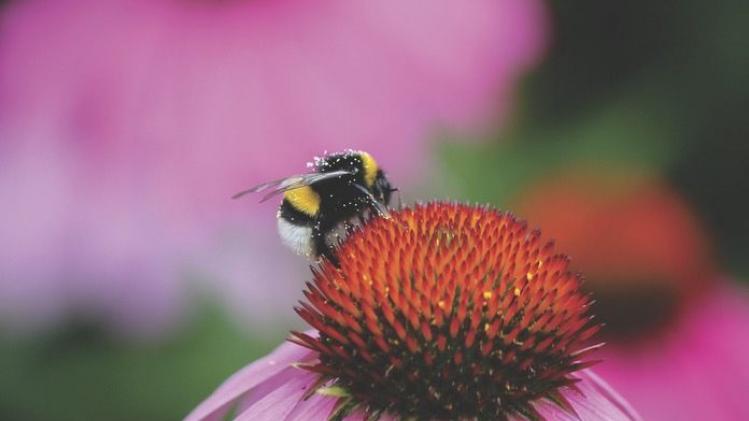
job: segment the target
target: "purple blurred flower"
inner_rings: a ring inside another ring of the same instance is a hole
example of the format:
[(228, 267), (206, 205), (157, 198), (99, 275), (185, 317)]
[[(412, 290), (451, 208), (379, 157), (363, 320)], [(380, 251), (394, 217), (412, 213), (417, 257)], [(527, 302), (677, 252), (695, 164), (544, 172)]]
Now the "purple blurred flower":
[(747, 360), (749, 349), (749, 296), (746, 291), (718, 282), (715, 290), (700, 301), (692, 302), (692, 309), (687, 312), (657, 339), (642, 342), (634, 346), (606, 347), (603, 357), (606, 362), (597, 369), (602, 375), (636, 406), (647, 420), (749, 420), (749, 406), (746, 401), (746, 392), (749, 388), (749, 365)]
[[(538, 57), (544, 40), (544, 18), (540, 0), (499, 0), (406, 2), (396, 0), (307, 2), (301, 1), (99, 1), (87, 0), (48, 2), (30, 0), (14, 3), (3, 10), (0, 43), (0, 194), (5, 214), (0, 223), (4, 243), (0, 265), (2, 318), (23, 326), (33, 319), (44, 325), (74, 309), (104, 317), (131, 330), (154, 329), (178, 313), (185, 272), (223, 286), (219, 290), (252, 316), (261, 317), (272, 302), (280, 309), (290, 303), (294, 286), (270, 283), (265, 279), (287, 279), (304, 266), (290, 255), (286, 264), (264, 265), (275, 269), (269, 278), (257, 273), (255, 261), (286, 259), (273, 231), (271, 206), (240, 205), (226, 198), (246, 185), (304, 170), (303, 163), (325, 150), (352, 148), (369, 150), (400, 181), (423, 166), (424, 139), (440, 126), (463, 130), (486, 122), (506, 110), (513, 80)], [(247, 213), (262, 214), (264, 219), (249, 220)]]
[[(307, 399), (303, 399), (318, 378), (316, 374), (298, 367), (298, 363), (309, 363), (316, 359), (316, 354), (306, 348), (287, 342), (280, 346), (270, 354), (242, 369), (224, 382), (217, 390), (186, 417), (186, 421), (203, 421), (222, 420), (234, 407), (236, 420), (257, 420), (262, 419), (285, 420), (327, 420), (335, 405), (338, 398), (315, 393)], [(575, 374), (579, 381), (575, 388), (566, 388), (561, 392), (575, 411), (577, 416), (563, 410), (553, 403), (543, 400), (536, 403), (534, 408), (547, 420), (635, 420), (640, 419), (632, 407), (597, 375), (586, 369)], [(346, 420), (365, 419), (362, 413), (355, 413)], [(389, 415), (380, 420), (394, 420)], [(514, 416), (512, 420), (521, 420), (525, 418)]]

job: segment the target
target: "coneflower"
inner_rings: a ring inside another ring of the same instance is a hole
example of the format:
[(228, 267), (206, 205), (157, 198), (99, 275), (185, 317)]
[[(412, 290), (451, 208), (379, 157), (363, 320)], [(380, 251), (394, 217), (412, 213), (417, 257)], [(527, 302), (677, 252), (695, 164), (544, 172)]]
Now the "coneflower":
[(220, 419), (232, 410), (238, 419), (342, 419), (349, 416), (371, 419), (639, 419), (633, 410), (586, 367), (594, 363), (586, 354), (599, 347), (590, 340), (600, 326), (588, 312), (592, 299), (580, 291), (580, 277), (568, 270), (568, 257), (555, 253), (553, 243), (542, 241), (540, 231), (530, 231), (523, 221), (492, 209), (455, 204), (437, 203), (394, 211), (390, 219), (374, 219), (352, 235), (338, 248), (339, 267), (324, 261), (317, 269), (296, 312), (316, 330), (307, 333), (293, 332), (289, 343), (235, 375), (194, 411), (187, 419)]

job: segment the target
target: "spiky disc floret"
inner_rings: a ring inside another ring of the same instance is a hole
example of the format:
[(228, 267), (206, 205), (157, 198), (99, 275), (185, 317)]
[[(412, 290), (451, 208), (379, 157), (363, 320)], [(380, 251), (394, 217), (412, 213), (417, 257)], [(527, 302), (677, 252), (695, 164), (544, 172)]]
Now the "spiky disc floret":
[(554, 253), (553, 242), (541, 243), (540, 231), (529, 231), (523, 221), (492, 209), (455, 204), (435, 203), (392, 212), (392, 219), (377, 218), (352, 235), (337, 251), (341, 267), (325, 262), (314, 273), (314, 283), (307, 283), (306, 298), (296, 312), (319, 332), (319, 339), (296, 331), (290, 340), (319, 352), (319, 362), (306, 367), (321, 374), (321, 383), (334, 384), (344, 394), (343, 406), (358, 406), (372, 414), (387, 412), (398, 416), (431, 419), (456, 419), (460, 418), (503, 419), (515, 413), (535, 419), (534, 400), (546, 398), (569, 409), (558, 389), (575, 383), (571, 373), (591, 363), (579, 359), (588, 350), (582, 346), (600, 328), (587, 313), (591, 299), (579, 291), (580, 278), (568, 270), (568, 257)]

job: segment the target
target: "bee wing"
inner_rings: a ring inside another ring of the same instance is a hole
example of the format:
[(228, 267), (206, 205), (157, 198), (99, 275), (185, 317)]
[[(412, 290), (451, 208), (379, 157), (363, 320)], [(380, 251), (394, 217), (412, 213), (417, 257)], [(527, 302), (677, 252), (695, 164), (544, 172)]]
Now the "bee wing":
[(321, 181), (352, 174), (350, 171), (341, 170), (323, 173), (313, 173), (300, 175), (296, 175), (260, 184), (251, 188), (240, 192), (231, 197), (236, 199), (250, 193), (259, 192), (270, 190), (261, 200), (261, 203), (278, 194), (291, 190), (311, 185)]

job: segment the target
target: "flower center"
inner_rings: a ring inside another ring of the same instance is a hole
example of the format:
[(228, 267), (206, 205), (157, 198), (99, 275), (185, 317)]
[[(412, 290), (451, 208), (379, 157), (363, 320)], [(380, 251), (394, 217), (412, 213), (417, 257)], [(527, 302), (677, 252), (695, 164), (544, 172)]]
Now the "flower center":
[(564, 408), (568, 406), (557, 390), (576, 381), (570, 374), (590, 364), (579, 358), (593, 347), (583, 348), (586, 341), (600, 328), (586, 312), (591, 300), (579, 290), (580, 278), (568, 270), (568, 257), (555, 253), (552, 243), (542, 243), (539, 231), (528, 231), (526, 225), (508, 214), (485, 208), (443, 203), (437, 203), (395, 211), (390, 219), (375, 219), (356, 232), (337, 250), (340, 268), (325, 261), (316, 271), (305, 293), (307, 300), (296, 311), (319, 332), (319, 339), (295, 331), (292, 341), (319, 352), (319, 362), (306, 368), (321, 373), (321, 384), (331, 384), (341, 391), (341, 409), (358, 407), (371, 414), (389, 413), (404, 417), (439, 419), (474, 418), (503, 419), (514, 413), (534, 417), (533, 401), (546, 397)]

